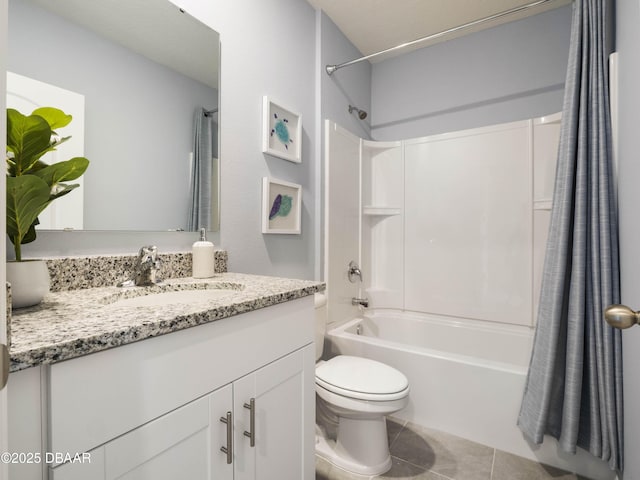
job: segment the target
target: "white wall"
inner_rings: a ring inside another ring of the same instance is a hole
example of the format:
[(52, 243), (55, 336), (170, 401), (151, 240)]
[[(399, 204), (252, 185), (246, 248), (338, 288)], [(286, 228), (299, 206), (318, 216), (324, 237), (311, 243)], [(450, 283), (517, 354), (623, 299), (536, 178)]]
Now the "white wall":
[[(622, 1), (616, 3), (616, 44), (619, 55), (619, 104), (618, 183), (620, 226), (620, 247), (622, 303), (626, 304), (635, 310), (640, 309), (640, 224), (637, 213), (638, 207), (637, 191), (640, 180), (640, 163), (637, 158), (640, 147), (640, 137), (637, 132), (640, 121), (640, 95), (638, 88), (640, 81), (640, 59), (638, 55), (638, 45), (640, 45), (640, 6), (638, 2)], [(640, 327), (634, 327), (623, 332), (624, 394), (625, 467), (624, 480), (634, 480), (640, 478), (640, 457), (637, 453), (637, 448), (640, 443), (640, 417), (636, 408), (640, 401), (640, 380), (636, 367), (640, 362)]]
[(566, 6), (534, 16), (421, 49), (373, 65), (372, 92), (372, 137), (377, 140), (393, 140), (411, 138), (531, 118), (561, 111), (568, 53), (571, 18), (571, 6)]

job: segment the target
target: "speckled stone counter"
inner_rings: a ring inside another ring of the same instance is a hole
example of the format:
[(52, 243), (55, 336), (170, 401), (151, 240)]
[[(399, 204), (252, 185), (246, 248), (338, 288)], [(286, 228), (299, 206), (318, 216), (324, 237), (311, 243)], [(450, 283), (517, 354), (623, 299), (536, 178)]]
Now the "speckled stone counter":
[[(154, 287), (106, 287), (56, 292), (48, 294), (43, 303), (37, 306), (13, 311), (10, 354), (12, 372), (43, 364), (50, 364), (214, 321), (257, 309), (311, 295), (324, 289), (325, 285), (320, 282), (231, 273), (221, 273), (210, 279), (174, 278)], [(138, 297), (147, 293), (159, 293), (195, 289), (221, 289), (226, 290), (220, 296), (188, 304), (178, 304), (142, 306), (120, 306), (115, 302), (127, 298)]]
[[(52, 292), (108, 286), (132, 278), (137, 255), (97, 255), (89, 256), (50, 258), (46, 259), (51, 281), (50, 291)], [(160, 253), (159, 257), (161, 264), (158, 274), (159, 278), (177, 278), (190, 276), (192, 271), (192, 252), (178, 252), (176, 253)], [(215, 272), (222, 273), (227, 271), (228, 256), (226, 251), (217, 249), (214, 253), (215, 257)]]

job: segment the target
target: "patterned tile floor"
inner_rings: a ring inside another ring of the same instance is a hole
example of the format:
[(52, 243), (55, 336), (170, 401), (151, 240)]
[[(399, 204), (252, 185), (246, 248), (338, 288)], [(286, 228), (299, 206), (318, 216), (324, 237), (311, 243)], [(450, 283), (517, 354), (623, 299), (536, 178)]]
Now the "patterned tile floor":
[[(440, 480), (588, 480), (584, 477), (542, 464), (448, 434), (409, 423), (388, 419), (387, 424), (393, 465), (390, 471), (381, 476), (370, 478), (391, 479)], [(367, 477), (351, 474), (333, 466), (325, 460), (316, 457), (316, 480), (362, 480)]]

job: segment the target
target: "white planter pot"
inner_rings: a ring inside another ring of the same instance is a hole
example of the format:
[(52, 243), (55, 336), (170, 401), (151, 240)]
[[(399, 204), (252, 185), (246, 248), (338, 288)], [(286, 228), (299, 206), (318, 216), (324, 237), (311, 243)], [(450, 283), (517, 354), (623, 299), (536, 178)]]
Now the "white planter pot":
[(49, 292), (49, 272), (45, 260), (27, 260), (22, 262), (12, 261), (8, 261), (6, 265), (6, 271), (7, 281), (11, 284), (12, 302), (12, 308), (21, 308), (35, 305), (41, 302), (46, 294)]

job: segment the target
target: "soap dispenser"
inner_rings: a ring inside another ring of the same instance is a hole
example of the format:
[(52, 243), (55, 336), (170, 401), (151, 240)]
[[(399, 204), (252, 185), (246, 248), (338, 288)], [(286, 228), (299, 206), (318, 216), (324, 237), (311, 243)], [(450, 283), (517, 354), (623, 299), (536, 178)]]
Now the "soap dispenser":
[(206, 232), (205, 228), (200, 228), (200, 240), (195, 242), (192, 247), (192, 274), (193, 278), (209, 278), (214, 276), (215, 270), (215, 263), (214, 244), (211, 242), (206, 240)]

